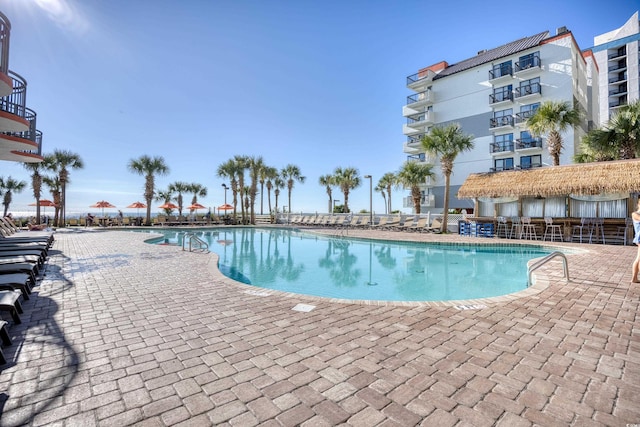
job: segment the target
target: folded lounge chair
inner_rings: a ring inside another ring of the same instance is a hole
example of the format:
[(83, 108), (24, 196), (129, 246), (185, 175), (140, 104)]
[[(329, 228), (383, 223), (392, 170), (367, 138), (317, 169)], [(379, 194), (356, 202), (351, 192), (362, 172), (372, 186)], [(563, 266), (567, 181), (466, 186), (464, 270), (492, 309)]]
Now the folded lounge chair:
[(24, 300), (29, 300), (29, 296), (32, 290), (32, 285), (31, 280), (29, 275), (25, 273), (13, 273), (9, 274), (0, 274), (0, 290), (17, 290), (21, 292)]
[(12, 291), (4, 290), (0, 292), (0, 310), (9, 312), (15, 324), (20, 324), (21, 322), (19, 314), (22, 314), (23, 312), (19, 299), (21, 292), (13, 290)]
[[(11, 345), (11, 339), (8, 330), (8, 322), (4, 321), (5, 320), (0, 320), (0, 337), (4, 346), (8, 346)], [(0, 348), (0, 363), (4, 365), (7, 361), (7, 360), (4, 354)]]

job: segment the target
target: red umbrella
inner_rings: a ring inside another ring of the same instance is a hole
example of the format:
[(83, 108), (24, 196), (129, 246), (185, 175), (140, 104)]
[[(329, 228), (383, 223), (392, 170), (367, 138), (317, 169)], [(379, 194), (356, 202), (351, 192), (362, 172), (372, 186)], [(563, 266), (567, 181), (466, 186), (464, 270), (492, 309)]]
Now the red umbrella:
[(101, 208), (102, 210), (102, 216), (104, 216), (104, 209), (107, 208), (113, 208), (117, 207), (115, 206), (110, 203), (106, 201), (102, 200), (89, 207), (96, 208)]
[[(38, 204), (42, 207), (53, 207), (57, 206), (53, 201), (46, 199), (41, 199)], [(36, 203), (32, 203), (28, 205), (31, 206), (36, 206)], [(45, 214), (45, 210), (43, 208), (43, 215)]]
[(133, 208), (137, 209), (137, 214), (139, 217), (139, 209), (148, 207), (144, 203), (137, 201), (126, 207), (129, 208)]
[(229, 204), (225, 204), (218, 207), (218, 210), (232, 210), (235, 208), (231, 205)]
[(178, 209), (178, 206), (170, 202), (167, 202), (157, 208), (162, 209), (170, 209), (168, 210)]
[(195, 203), (186, 208), (189, 209), (191, 211), (196, 211), (199, 209), (205, 209), (206, 207), (198, 203)]

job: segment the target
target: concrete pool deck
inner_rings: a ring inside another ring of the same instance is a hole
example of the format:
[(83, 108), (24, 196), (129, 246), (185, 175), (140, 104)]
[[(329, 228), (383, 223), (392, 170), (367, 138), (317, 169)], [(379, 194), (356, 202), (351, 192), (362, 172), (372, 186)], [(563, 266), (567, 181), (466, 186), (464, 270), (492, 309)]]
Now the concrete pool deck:
[[(150, 246), (142, 241), (149, 235), (109, 230), (70, 229), (58, 231), (45, 276), (24, 308), (23, 323), (9, 327), (14, 344), (3, 349), (10, 363), (1, 366), (0, 425), (122, 426), (297, 425), (312, 426), (335, 425), (515, 426), (624, 425), (640, 422), (640, 286), (629, 284), (630, 267), (636, 253), (636, 247), (565, 244), (588, 251), (569, 255), (570, 283), (564, 283), (560, 261), (551, 262), (538, 271), (549, 280), (546, 288), (525, 297), (486, 302), (485, 308), (464, 310), (453, 306), (345, 303), (272, 291), (255, 292), (214, 272), (216, 255), (184, 252), (176, 246)], [(483, 242), (487, 239), (400, 232), (353, 230), (351, 236), (434, 241)], [(291, 310), (299, 303), (316, 307), (308, 312)]]

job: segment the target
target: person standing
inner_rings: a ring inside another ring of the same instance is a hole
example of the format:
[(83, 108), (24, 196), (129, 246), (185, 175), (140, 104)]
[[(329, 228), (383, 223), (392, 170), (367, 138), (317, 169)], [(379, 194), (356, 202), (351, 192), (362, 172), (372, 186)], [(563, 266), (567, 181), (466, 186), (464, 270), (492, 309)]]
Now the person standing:
[(636, 211), (632, 212), (632, 219), (633, 223), (634, 233), (633, 243), (637, 245), (638, 249), (637, 254), (632, 266), (632, 283), (640, 283), (638, 276), (640, 267), (640, 198), (637, 203)]

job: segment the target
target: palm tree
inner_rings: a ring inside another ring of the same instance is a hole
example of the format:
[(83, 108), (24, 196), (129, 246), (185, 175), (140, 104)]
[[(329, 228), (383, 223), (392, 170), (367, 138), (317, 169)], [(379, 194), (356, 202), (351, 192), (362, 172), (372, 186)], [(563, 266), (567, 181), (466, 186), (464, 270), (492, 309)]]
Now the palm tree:
[(281, 190), (281, 189), (285, 187), (285, 183), (281, 176), (277, 176), (273, 181), (274, 192), (275, 198), (275, 210), (277, 215), (278, 209), (278, 200)]
[(25, 181), (18, 181), (14, 179), (10, 176), (5, 179), (4, 177), (0, 177), (0, 192), (3, 196), (3, 200), (4, 210), (3, 217), (6, 217), (8, 212), (9, 206), (12, 201), (12, 197), (13, 193), (20, 193), (24, 188), (27, 184)]
[(170, 184), (168, 188), (171, 193), (176, 193), (174, 200), (178, 203), (178, 208), (179, 216), (182, 216), (183, 206), (183, 198), (182, 193), (189, 192), (190, 190), (190, 184), (184, 183), (186, 182), (177, 181), (171, 184)]
[[(391, 195), (392, 191), (392, 187), (397, 186), (397, 178), (395, 174), (391, 172), (383, 174), (378, 183), (379, 187), (386, 189), (387, 197), (386, 201), (388, 205), (387, 209), (388, 213), (392, 213), (392, 199)], [(381, 190), (375, 190), (378, 191), (383, 191)]]
[(271, 191), (273, 187), (273, 182), (278, 176), (278, 170), (274, 167), (270, 167), (268, 166), (263, 169), (264, 176), (266, 180), (267, 193), (268, 197), (268, 210), (270, 214), (272, 212), (271, 205)]
[(617, 144), (615, 132), (612, 132), (607, 129), (594, 129), (582, 137), (581, 146), (581, 151), (572, 157), (575, 163), (584, 163), (591, 162), (615, 160), (619, 158), (620, 150)]
[[(259, 157), (250, 157), (248, 165), (249, 169), (250, 177), (251, 181), (249, 189), (250, 205), (250, 223), (255, 225), (255, 201), (257, 194), (257, 185), (261, 177), (261, 172), (265, 167), (264, 161), (262, 157), (258, 156)], [(262, 207), (262, 201), (261, 204)]]
[(244, 155), (235, 155), (233, 160), (236, 164), (237, 169), (238, 186), (238, 190), (241, 194), (240, 201), (241, 210), (242, 224), (246, 224), (247, 221), (245, 205), (242, 200), (245, 186), (244, 182), (245, 178), (244, 173), (247, 168), (249, 164), (249, 157)]
[(44, 184), (48, 187), (53, 199), (54, 207), (54, 216), (52, 224), (57, 224), (61, 207), (61, 185), (58, 176), (43, 176), (42, 180)]
[(46, 165), (42, 162), (36, 162), (32, 163), (23, 163), (24, 168), (31, 172), (31, 186), (36, 203), (36, 224), (40, 224), (40, 200), (42, 193), (43, 175), (42, 177), (41, 172), (45, 169)]
[(349, 213), (350, 211), (348, 204), (348, 199), (350, 191), (360, 186), (361, 182), (358, 169), (351, 167), (343, 168), (337, 167), (333, 174), (336, 184), (341, 190), (344, 196), (343, 213)]
[(233, 196), (234, 216), (235, 221), (238, 196), (238, 182), (237, 178), (239, 173), (239, 166), (232, 158), (224, 163), (218, 166), (217, 172), (217, 176), (220, 177), (229, 179), (232, 192)]
[[(169, 203), (174, 197), (174, 192), (171, 188), (171, 185), (165, 190), (157, 190), (154, 195), (154, 199), (165, 204)], [(166, 215), (171, 215), (173, 210), (173, 209), (166, 207), (163, 209)]]
[(403, 165), (399, 172), (396, 174), (397, 182), (410, 190), (414, 206), (415, 213), (420, 215), (421, 209), (421, 202), (422, 196), (420, 186), (425, 184), (427, 178), (434, 178), (433, 165), (431, 164), (419, 162), (407, 161)]
[(167, 175), (169, 172), (169, 168), (166, 164), (164, 158), (160, 156), (151, 157), (147, 155), (144, 155), (137, 159), (132, 159), (129, 161), (128, 168), (132, 173), (145, 176), (144, 197), (147, 205), (145, 225), (151, 225), (151, 205), (154, 197), (155, 185), (155, 175)]
[(52, 157), (52, 164), (58, 174), (61, 192), (60, 209), (60, 215), (58, 224), (60, 227), (64, 227), (66, 220), (66, 186), (69, 182), (69, 169), (73, 170), (82, 169), (84, 166), (83, 162), (79, 155), (66, 150), (54, 150)]
[(289, 202), (288, 210), (289, 214), (291, 211), (291, 198), (292, 190), (296, 181), (304, 184), (306, 177), (301, 175), (301, 172), (298, 166), (292, 164), (288, 164), (281, 170), (281, 175), (283, 179), (286, 183), (288, 191), (288, 204)]
[(427, 152), (440, 157), (441, 169), (445, 179), (445, 188), (443, 212), (443, 218), (444, 232), (447, 232), (447, 228), (449, 201), (450, 177), (453, 171), (453, 165), (456, 158), (460, 153), (474, 149), (473, 136), (465, 134), (458, 123), (454, 123), (444, 126), (437, 126), (431, 129), (432, 130), (421, 139), (422, 146)]
[(321, 175), (319, 178), (319, 185), (326, 187), (326, 192), (328, 196), (328, 212), (332, 212), (332, 188), (335, 184), (334, 175)]
[(578, 126), (581, 122), (582, 118), (582, 114), (580, 110), (571, 107), (569, 102), (544, 101), (531, 117), (527, 121), (527, 126), (533, 135), (540, 136), (547, 133), (547, 146), (549, 153), (552, 158), (554, 167), (560, 165), (560, 157), (563, 147), (563, 143), (561, 133), (565, 131), (570, 127)]
[(193, 194), (192, 200), (191, 201), (191, 205), (195, 205), (198, 201), (198, 197), (206, 197), (208, 192), (207, 193), (207, 188), (202, 185), (198, 183), (193, 183), (189, 185), (189, 189), (188, 191)]
[(375, 192), (380, 192), (380, 193), (383, 198), (385, 206), (385, 214), (389, 213), (388, 209), (388, 205), (386, 195), (387, 197), (386, 191), (386, 187), (380, 184), (380, 182), (379, 182), (374, 189)]

